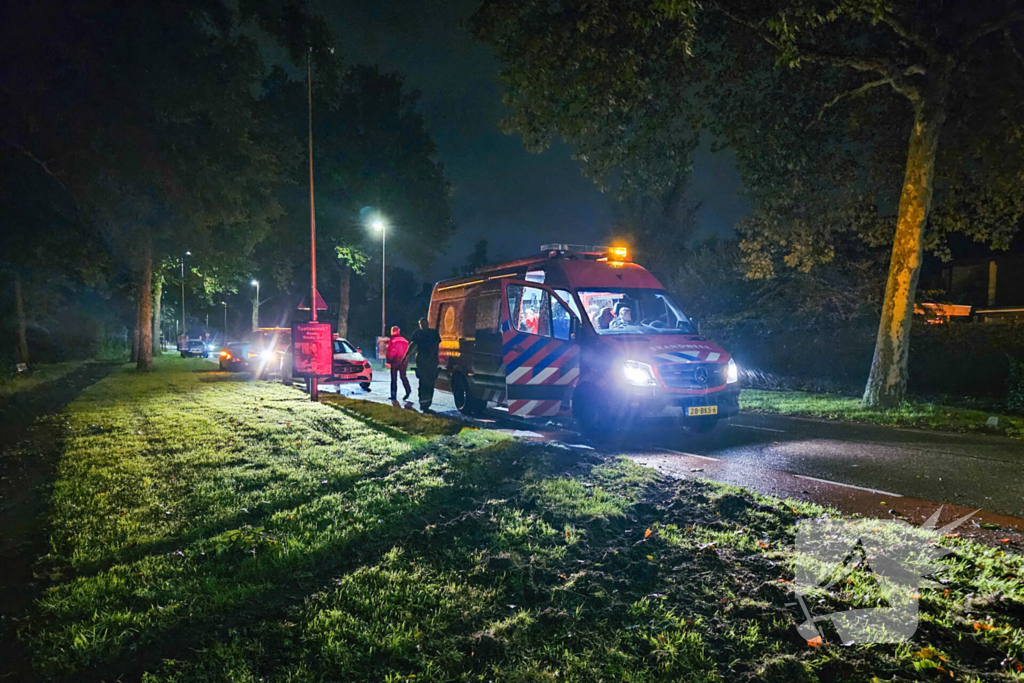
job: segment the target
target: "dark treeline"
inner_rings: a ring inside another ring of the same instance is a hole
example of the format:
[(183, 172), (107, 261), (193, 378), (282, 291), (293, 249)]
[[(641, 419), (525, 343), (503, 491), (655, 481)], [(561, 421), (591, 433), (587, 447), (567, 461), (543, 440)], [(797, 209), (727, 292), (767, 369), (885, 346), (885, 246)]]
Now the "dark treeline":
[[(339, 331), (345, 335), (350, 312), (379, 294), (379, 237), (368, 228), (368, 212), (386, 217), (390, 252), (414, 268), (428, 265), (441, 251), (452, 230), (448, 183), (416, 106), (417, 94), (408, 90), (398, 76), (343, 62), (323, 21), (300, 3), (125, 2), (94, 0), (73, 4), (16, 0), (0, 9), (1, 112), (0, 116), (0, 274), (3, 345), (0, 357), (21, 362), (103, 354), (129, 341), (139, 368), (148, 368), (161, 334), (172, 338), (184, 327), (194, 335), (224, 327), (226, 303), (229, 334), (241, 334), (252, 326), (253, 280), (261, 282), (261, 325), (288, 323), (309, 284), (309, 219), (306, 66), (312, 69), (320, 292), (330, 301)], [(422, 284), (405, 293), (408, 281), (397, 284), (396, 299), (418, 297)], [(377, 277), (362, 278), (376, 266)]]

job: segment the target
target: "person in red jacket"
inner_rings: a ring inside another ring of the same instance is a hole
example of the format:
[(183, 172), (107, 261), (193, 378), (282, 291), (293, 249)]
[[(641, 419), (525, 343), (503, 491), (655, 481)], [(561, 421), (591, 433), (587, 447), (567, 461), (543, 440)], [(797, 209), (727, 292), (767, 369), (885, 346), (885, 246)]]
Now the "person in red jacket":
[(399, 375), (405, 390), (403, 401), (407, 401), (411, 394), (411, 386), (407, 374), (407, 362), (406, 357), (409, 347), (409, 342), (401, 335), (399, 326), (392, 326), (391, 335), (388, 341), (386, 355), (386, 361), (390, 369), (391, 377), (391, 401), (397, 401), (397, 383)]

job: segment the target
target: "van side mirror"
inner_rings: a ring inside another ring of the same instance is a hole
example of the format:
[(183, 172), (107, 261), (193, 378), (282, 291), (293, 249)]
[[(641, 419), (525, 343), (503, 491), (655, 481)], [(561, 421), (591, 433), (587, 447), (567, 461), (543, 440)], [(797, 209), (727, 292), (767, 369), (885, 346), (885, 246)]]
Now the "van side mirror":
[(699, 335), (700, 333), (700, 324), (699, 319), (695, 318), (696, 317), (691, 317), (690, 320), (691, 323), (695, 329), (697, 334)]
[(575, 316), (570, 316), (570, 339), (575, 339), (578, 337), (581, 327), (581, 322), (579, 318)]

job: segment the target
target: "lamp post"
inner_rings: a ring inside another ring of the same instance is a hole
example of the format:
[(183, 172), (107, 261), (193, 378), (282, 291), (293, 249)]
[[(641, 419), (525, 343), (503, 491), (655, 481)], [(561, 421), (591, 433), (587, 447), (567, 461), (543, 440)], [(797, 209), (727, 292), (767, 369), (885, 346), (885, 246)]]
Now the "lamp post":
[(185, 334), (187, 330), (185, 320), (185, 280), (184, 257), (192, 255), (190, 251), (186, 251), (184, 256), (182, 256), (180, 260), (181, 268), (181, 325), (182, 329), (181, 334)]
[(252, 326), (254, 331), (259, 327), (258, 323), (259, 295), (259, 280), (253, 279), (250, 284), (256, 288), (255, 297), (253, 304), (253, 309)]
[(224, 345), (226, 346), (228, 339), (228, 332), (227, 317), (228, 309), (226, 301), (221, 301), (224, 308)]
[(372, 222), (372, 227), (380, 231), (382, 238), (382, 291), (381, 314), (381, 337), (387, 337), (386, 320), (386, 230), (387, 226), (382, 218), (377, 218)]

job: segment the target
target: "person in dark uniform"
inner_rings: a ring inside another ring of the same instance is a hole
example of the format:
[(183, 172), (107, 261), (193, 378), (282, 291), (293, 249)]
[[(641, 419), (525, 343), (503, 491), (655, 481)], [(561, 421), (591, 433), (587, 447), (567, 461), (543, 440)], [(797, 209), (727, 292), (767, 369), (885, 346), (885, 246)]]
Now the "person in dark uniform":
[(441, 340), (437, 331), (429, 328), (429, 321), (422, 317), (419, 321), (419, 329), (411, 336), (409, 353), (410, 357), (415, 351), (416, 365), (416, 375), (418, 379), (418, 392), (421, 412), (430, 412), (435, 384), (438, 374), (438, 353)]

